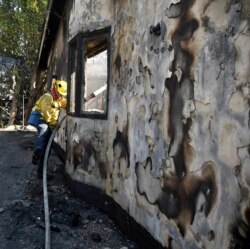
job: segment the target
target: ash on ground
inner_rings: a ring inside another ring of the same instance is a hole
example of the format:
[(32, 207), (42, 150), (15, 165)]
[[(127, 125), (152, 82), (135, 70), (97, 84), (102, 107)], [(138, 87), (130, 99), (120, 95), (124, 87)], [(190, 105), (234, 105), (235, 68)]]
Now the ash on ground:
[[(4, 192), (0, 196), (0, 249), (43, 249), (45, 244), (45, 231), (44, 212), (43, 191), (42, 180), (36, 179), (36, 166), (30, 164), (35, 134), (22, 132), (1, 132), (0, 147), (0, 151), (2, 158), (0, 165), (0, 170)], [(139, 248), (136, 243), (126, 237), (113, 222), (109, 219), (107, 215), (94, 206), (81, 199), (76, 197), (64, 184), (63, 169), (62, 163), (52, 150), (48, 164), (48, 174), (53, 178), (48, 181), (48, 189), (51, 231), (51, 248), (54, 249), (122, 249)], [(10, 150), (14, 150), (13, 146), (17, 146), (15, 153), (8, 154)], [(26, 157), (25, 164), (19, 161)], [(14, 139), (16, 143), (8, 142), (10, 139)]]

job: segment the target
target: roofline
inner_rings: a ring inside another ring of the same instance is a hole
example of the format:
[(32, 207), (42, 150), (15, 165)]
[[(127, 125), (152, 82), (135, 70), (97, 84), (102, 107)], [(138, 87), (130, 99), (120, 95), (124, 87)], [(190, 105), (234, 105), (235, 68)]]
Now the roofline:
[(62, 17), (62, 14), (64, 10), (65, 4), (68, 0), (49, 0), (48, 7), (46, 11), (47, 13), (45, 20), (40, 46), (39, 50), (39, 54), (37, 64), (37, 70), (46, 70), (48, 66), (47, 64), (49, 55), (53, 42), (55, 39), (59, 26), (60, 21)]
[(53, 1), (54, 3), (54, 0), (49, 0), (48, 6), (46, 12), (47, 13), (45, 19), (44, 24), (43, 31), (40, 44), (39, 52), (38, 61), (38, 65), (40, 64), (41, 54), (42, 54), (43, 46), (45, 41), (46, 35), (46, 31), (48, 26), (48, 22), (50, 17)]

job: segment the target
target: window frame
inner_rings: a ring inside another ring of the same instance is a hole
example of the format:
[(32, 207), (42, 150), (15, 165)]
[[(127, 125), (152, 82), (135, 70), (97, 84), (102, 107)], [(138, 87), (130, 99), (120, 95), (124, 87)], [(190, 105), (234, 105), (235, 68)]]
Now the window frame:
[[(90, 32), (84, 32), (79, 33), (73, 38), (69, 41), (68, 46), (68, 97), (67, 114), (72, 116), (79, 117), (94, 119), (107, 119), (108, 117), (109, 97), (109, 93), (111, 69), (111, 26), (106, 28), (97, 30)], [(105, 37), (107, 40), (107, 85), (106, 108), (104, 113), (95, 112), (87, 111), (82, 110), (81, 105), (83, 103), (85, 84), (86, 84), (85, 79), (85, 66), (84, 64), (86, 60), (85, 58), (87, 49), (85, 47), (85, 42), (89, 39), (98, 39), (98, 37)], [(75, 99), (73, 100), (71, 98), (72, 95), (71, 90), (71, 78), (72, 66), (73, 52), (76, 52), (75, 77), (75, 91), (74, 95)], [(70, 102), (75, 101), (74, 111), (69, 110), (72, 103)]]

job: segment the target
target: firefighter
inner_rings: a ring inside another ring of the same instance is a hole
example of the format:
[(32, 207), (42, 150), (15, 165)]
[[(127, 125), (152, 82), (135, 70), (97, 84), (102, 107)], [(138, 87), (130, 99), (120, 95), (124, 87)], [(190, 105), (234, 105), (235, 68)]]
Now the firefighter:
[(37, 177), (42, 180), (43, 174), (43, 165), (46, 148), (53, 129), (57, 125), (60, 109), (61, 108), (66, 109), (67, 102), (66, 98), (67, 92), (67, 85), (66, 81), (53, 79), (52, 82), (52, 86), (50, 90), (44, 94), (37, 100), (29, 118), (28, 123), (33, 126), (37, 129), (38, 133), (37, 137), (35, 141), (35, 146), (32, 158), (32, 164), (38, 165), (37, 170)]

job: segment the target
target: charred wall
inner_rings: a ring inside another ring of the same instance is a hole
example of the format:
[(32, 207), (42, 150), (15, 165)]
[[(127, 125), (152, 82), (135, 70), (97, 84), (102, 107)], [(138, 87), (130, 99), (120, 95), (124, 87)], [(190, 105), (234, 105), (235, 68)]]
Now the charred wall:
[(84, 1), (74, 0), (69, 7), (68, 38), (72, 39), (77, 33), (91, 31), (111, 26), (111, 75), (109, 93), (109, 111), (107, 120), (90, 119), (67, 116), (67, 128), (61, 134), (66, 131), (67, 137), (66, 170), (72, 180), (93, 186), (101, 190), (118, 204), (139, 224), (143, 227), (160, 243), (167, 248), (239, 248), (248, 248), (250, 233), (250, 207), (249, 203), (250, 175), (249, 167), (250, 127), (249, 107), (250, 97), (250, 35), (249, 18), (246, 13), (250, 5), (250, 1), (208, 0), (203, 1), (187, 0), (164, 1), (148, 0), (136, 1), (88, 0)]

